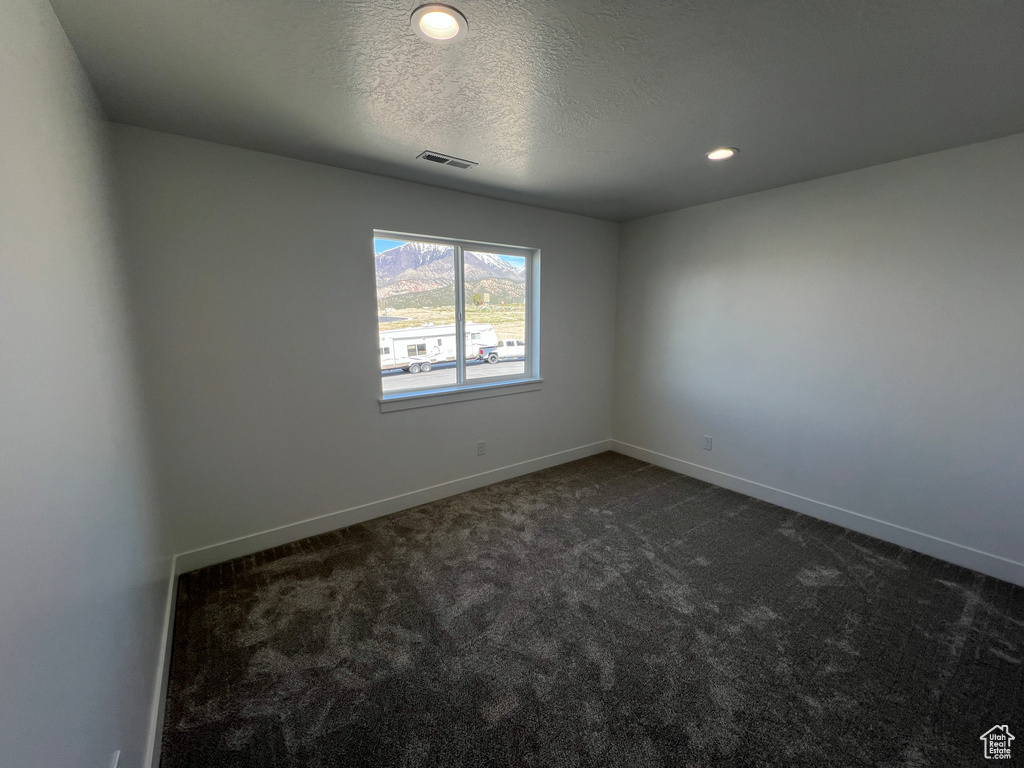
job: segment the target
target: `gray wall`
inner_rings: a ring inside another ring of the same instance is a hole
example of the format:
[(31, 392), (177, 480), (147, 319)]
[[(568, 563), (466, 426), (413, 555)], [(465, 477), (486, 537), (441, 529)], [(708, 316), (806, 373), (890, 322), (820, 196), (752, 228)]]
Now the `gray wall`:
[(149, 723), (169, 565), (163, 555), (148, 492), (139, 412), (117, 270), (115, 229), (108, 205), (103, 124), (95, 100), (62, 29), (45, 0), (3, 0), (0, 9), (0, 515), (0, 767), (108, 766), (114, 749), (124, 749), (122, 766), (142, 765)]
[[(610, 438), (617, 225), (123, 126), (111, 126), (120, 187), (123, 192), (134, 299), (155, 438), (161, 497), (172, 515), (174, 551), (186, 551)], [(542, 391), (380, 414), (372, 229), (377, 228), (537, 247), (542, 250)], [(487, 441), (487, 455), (476, 456), (476, 441)]]
[[(1001, 559), (1024, 561), (1024, 135), (1020, 135), (632, 222), (623, 226), (620, 256), (614, 434), (620, 441), (659, 453), (667, 464), (741, 488), (1015, 580), (1024, 579), (1024, 570)], [(702, 435), (714, 436), (713, 452), (701, 450)]]

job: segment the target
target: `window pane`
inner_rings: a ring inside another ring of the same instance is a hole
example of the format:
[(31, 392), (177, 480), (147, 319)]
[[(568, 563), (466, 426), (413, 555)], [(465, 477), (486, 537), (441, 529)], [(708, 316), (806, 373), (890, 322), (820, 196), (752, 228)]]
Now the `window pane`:
[(449, 245), (374, 238), (382, 389), (385, 394), (401, 391), (453, 385), (457, 383), (455, 308), (455, 248)]
[(470, 382), (481, 379), (524, 375), (526, 364), (526, 257), (512, 256), (464, 250), (465, 302), (467, 323), (466, 368), (466, 380)]

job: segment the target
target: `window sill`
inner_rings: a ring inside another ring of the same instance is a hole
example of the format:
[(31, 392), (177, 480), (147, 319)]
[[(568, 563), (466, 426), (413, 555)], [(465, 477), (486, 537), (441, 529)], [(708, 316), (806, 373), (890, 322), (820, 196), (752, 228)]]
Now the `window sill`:
[(424, 391), (419, 392), (413, 391), (394, 394), (380, 399), (380, 412), (384, 413), (487, 398), (540, 390), (544, 379), (529, 379), (448, 389)]

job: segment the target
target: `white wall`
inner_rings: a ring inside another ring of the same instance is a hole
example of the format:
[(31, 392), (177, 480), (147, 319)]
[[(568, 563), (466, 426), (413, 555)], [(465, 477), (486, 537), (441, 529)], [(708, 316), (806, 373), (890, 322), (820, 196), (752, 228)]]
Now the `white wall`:
[(5, 0), (0, 6), (0, 515), (0, 766), (7, 768), (108, 767), (114, 749), (123, 749), (122, 766), (142, 766), (150, 715), (169, 562), (163, 560), (147, 485), (140, 420), (117, 270), (115, 227), (108, 205), (103, 124), (95, 100), (60, 25), (45, 0)]
[[(1024, 584), (1024, 548), (1024, 134), (632, 222), (623, 226), (620, 259), (614, 432), (616, 439), (662, 455), (636, 454)], [(713, 452), (702, 451), (702, 436), (714, 436)]]
[[(123, 126), (111, 126), (120, 185), (124, 197), (132, 283), (154, 431), (161, 496), (174, 520), (173, 543), (179, 553), (610, 438), (617, 230), (614, 224)], [(536, 247), (542, 249), (542, 391), (381, 415), (372, 231), (376, 228)], [(487, 455), (476, 456), (476, 441), (487, 441)]]

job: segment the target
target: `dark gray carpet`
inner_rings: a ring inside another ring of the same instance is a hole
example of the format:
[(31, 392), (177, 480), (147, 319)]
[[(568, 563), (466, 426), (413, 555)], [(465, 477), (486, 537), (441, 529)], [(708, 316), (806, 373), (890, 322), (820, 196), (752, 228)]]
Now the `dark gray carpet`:
[(1024, 592), (1021, 588), (613, 453), (606, 453), (180, 577), (162, 764), (165, 768), (262, 766), (985, 766), (979, 735), (1000, 723), (1019, 736), (1012, 765), (1024, 761)]

